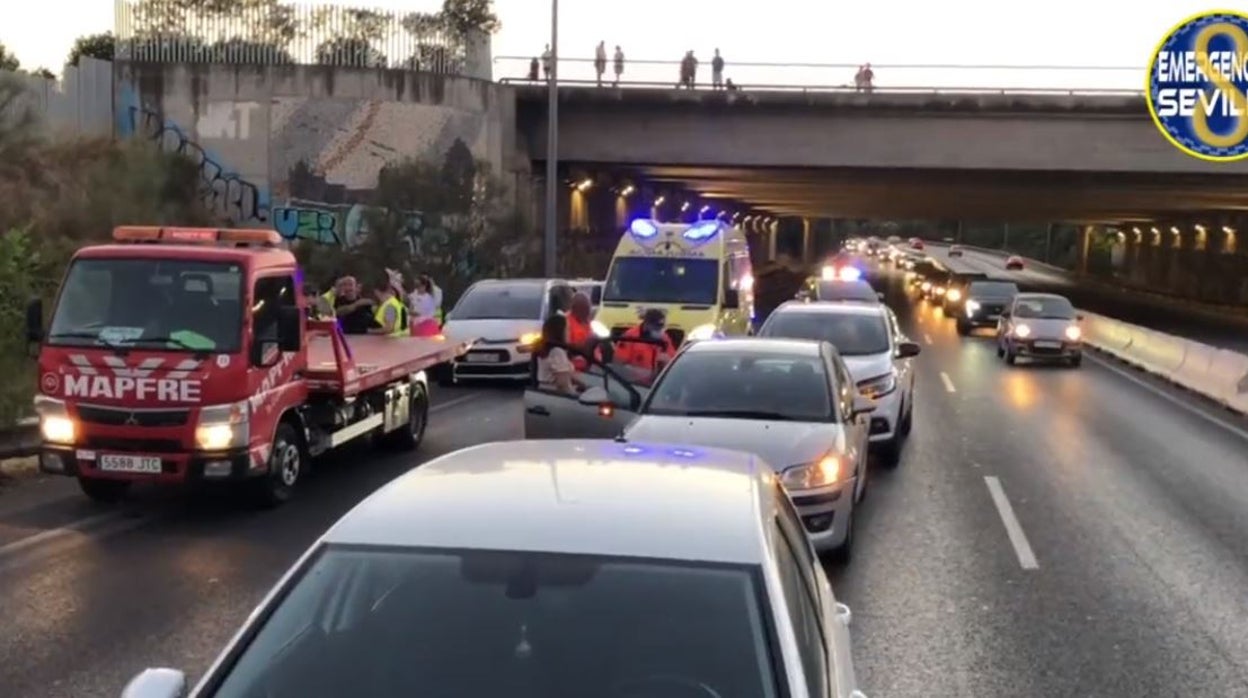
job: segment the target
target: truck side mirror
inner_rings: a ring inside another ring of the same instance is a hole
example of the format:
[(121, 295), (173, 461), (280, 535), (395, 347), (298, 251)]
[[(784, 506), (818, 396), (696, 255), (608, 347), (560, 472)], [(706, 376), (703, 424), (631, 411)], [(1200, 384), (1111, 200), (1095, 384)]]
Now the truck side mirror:
[(738, 309), (740, 306), (739, 292), (734, 289), (724, 289), (723, 308), (729, 310)]
[(253, 366), (260, 368), (268, 368), (274, 366), (280, 361), (282, 354), (281, 345), (277, 339), (271, 337), (265, 338), (257, 337), (253, 340), (250, 362)]
[(285, 352), (292, 351), (299, 351), (302, 344), (303, 318), (302, 314), (297, 306), (282, 306), (279, 311), (278, 322), (278, 335), (277, 342), (281, 351)]
[(43, 328), (43, 306), (42, 299), (38, 298), (33, 298), (27, 304), (25, 317), (26, 319), (26, 338), (29, 343), (38, 343), (42, 341), (44, 337)]

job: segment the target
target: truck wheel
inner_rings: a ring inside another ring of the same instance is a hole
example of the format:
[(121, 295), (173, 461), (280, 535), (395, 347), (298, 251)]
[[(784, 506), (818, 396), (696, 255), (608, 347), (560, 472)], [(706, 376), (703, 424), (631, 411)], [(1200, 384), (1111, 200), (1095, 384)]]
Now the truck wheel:
[(293, 496), (293, 490), (305, 472), (305, 455), (296, 431), (288, 422), (280, 422), (277, 428), (269, 457), (268, 473), (254, 482), (256, 500), (259, 505), (265, 508), (273, 508), (285, 503)]
[(400, 428), (386, 435), (386, 444), (402, 450), (414, 450), (420, 445), (426, 430), (429, 406), (429, 402), (423, 386), (419, 384), (414, 384), (409, 411), (409, 422), (405, 428)]
[(95, 502), (104, 503), (114, 503), (124, 498), (128, 492), (131, 483), (127, 481), (110, 480), (78, 477), (78, 483), (84, 494)]

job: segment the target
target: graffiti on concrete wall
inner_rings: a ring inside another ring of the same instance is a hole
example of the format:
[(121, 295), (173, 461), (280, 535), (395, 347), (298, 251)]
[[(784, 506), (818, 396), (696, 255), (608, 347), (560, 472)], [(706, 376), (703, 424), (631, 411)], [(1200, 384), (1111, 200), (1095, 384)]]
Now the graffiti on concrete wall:
[[(273, 209), (273, 226), (285, 239), (293, 241), (302, 240), (331, 245), (356, 246), (368, 233), (368, 215), (371, 208), (364, 204), (327, 204), (323, 202), (293, 199)], [(418, 212), (408, 212), (405, 216), (405, 226), (402, 232), (414, 255), (418, 250), (419, 238), (424, 228), (423, 216)]]
[[(167, 119), (158, 111), (138, 103), (122, 107), (124, 111), (123, 135), (132, 135), (150, 140), (167, 152), (174, 152), (187, 156), (197, 165), (204, 190), (205, 204), (219, 217), (237, 224), (265, 224), (269, 221), (270, 206), (268, 193), (261, 187), (243, 177), (223, 163), (175, 123)], [(236, 137), (240, 134), (249, 134), (250, 111), (246, 111), (248, 119), (234, 120), (231, 133)], [(217, 122), (210, 121), (205, 124), (219, 133), (223, 126), (219, 118)]]

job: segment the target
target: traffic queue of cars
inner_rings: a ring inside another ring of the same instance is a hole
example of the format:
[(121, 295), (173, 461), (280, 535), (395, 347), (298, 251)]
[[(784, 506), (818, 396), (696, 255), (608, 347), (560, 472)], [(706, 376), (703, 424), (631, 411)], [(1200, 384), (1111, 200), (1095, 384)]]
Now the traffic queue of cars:
[[(602, 348), (629, 341), (623, 331), (656, 306), (669, 311), (681, 346), (669, 363), (645, 374), (613, 362), (613, 350), (583, 352), (585, 391), (565, 394), (532, 378), (524, 394), (524, 440), (476, 446), (429, 461), (372, 494), (314, 543), (255, 610), (189, 695), (292, 697), (361, 695), (378, 696), (651, 696), (860, 698), (849, 649), (849, 609), (837, 602), (819, 558), (849, 559), (855, 507), (867, 491), (869, 451), (874, 442), (899, 448), (913, 412), (913, 375), (907, 363), (918, 351), (879, 299), (793, 303), (753, 334), (752, 280), (744, 237), (735, 228), (647, 223), (629, 228), (607, 275), (593, 328)], [(454, 379), (482, 366), (540, 366), (531, 328), (551, 312), (550, 292), (564, 281), (502, 280), (475, 285), (449, 313), (445, 329), (480, 337), (456, 361)], [(125, 689), (126, 698), (170, 698), (187, 695), (188, 677), (174, 668), (141, 672)], [(493, 352), (499, 360), (462, 360), (476, 352)]]

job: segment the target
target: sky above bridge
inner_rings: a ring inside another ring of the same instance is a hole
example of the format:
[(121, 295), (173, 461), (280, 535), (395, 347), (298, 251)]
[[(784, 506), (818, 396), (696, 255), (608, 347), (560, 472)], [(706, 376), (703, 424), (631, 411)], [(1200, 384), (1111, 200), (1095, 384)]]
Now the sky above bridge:
[[(1004, 3), (986, 0), (877, 0), (854, 3), (819, 3), (808, 0), (768, 0), (764, 3), (735, 4), (718, 0), (621, 0), (613, 3), (585, 0), (562, 0), (560, 7), (561, 52), (565, 58), (591, 58), (597, 41), (606, 41), (609, 52), (620, 44), (630, 60), (678, 60), (685, 50), (694, 50), (703, 63), (700, 79), (709, 79), (709, 61), (714, 48), (720, 48), (729, 64), (725, 74), (740, 85), (852, 85), (853, 68), (742, 66), (747, 63), (875, 65), (877, 86), (1103, 88), (1142, 89), (1150, 53), (1167, 30), (1187, 16), (1217, 6), (1207, 0), (1059, 0), (1046, 3)], [(42, 0), (6, 14), (0, 38), (28, 67), (45, 66), (57, 72), (76, 36), (108, 30), (113, 26), (113, 3), (109, 0)], [(503, 27), (493, 42), (495, 56), (520, 56), (521, 60), (495, 60), (495, 78), (518, 77), (527, 72), (527, 58), (541, 53), (550, 33), (549, 3), (539, 0), (496, 0)], [(624, 79), (675, 83), (677, 76), (674, 65), (647, 65), (637, 62), (628, 65)], [(1093, 71), (956, 69), (954, 65), (1096, 66), (1127, 69)], [(367, 0), (363, 5), (396, 10), (432, 10), (440, 6), (439, 0)], [(593, 66), (585, 63), (566, 66), (564, 79), (590, 79)], [(931, 69), (902, 69), (893, 65), (940, 65)]]

